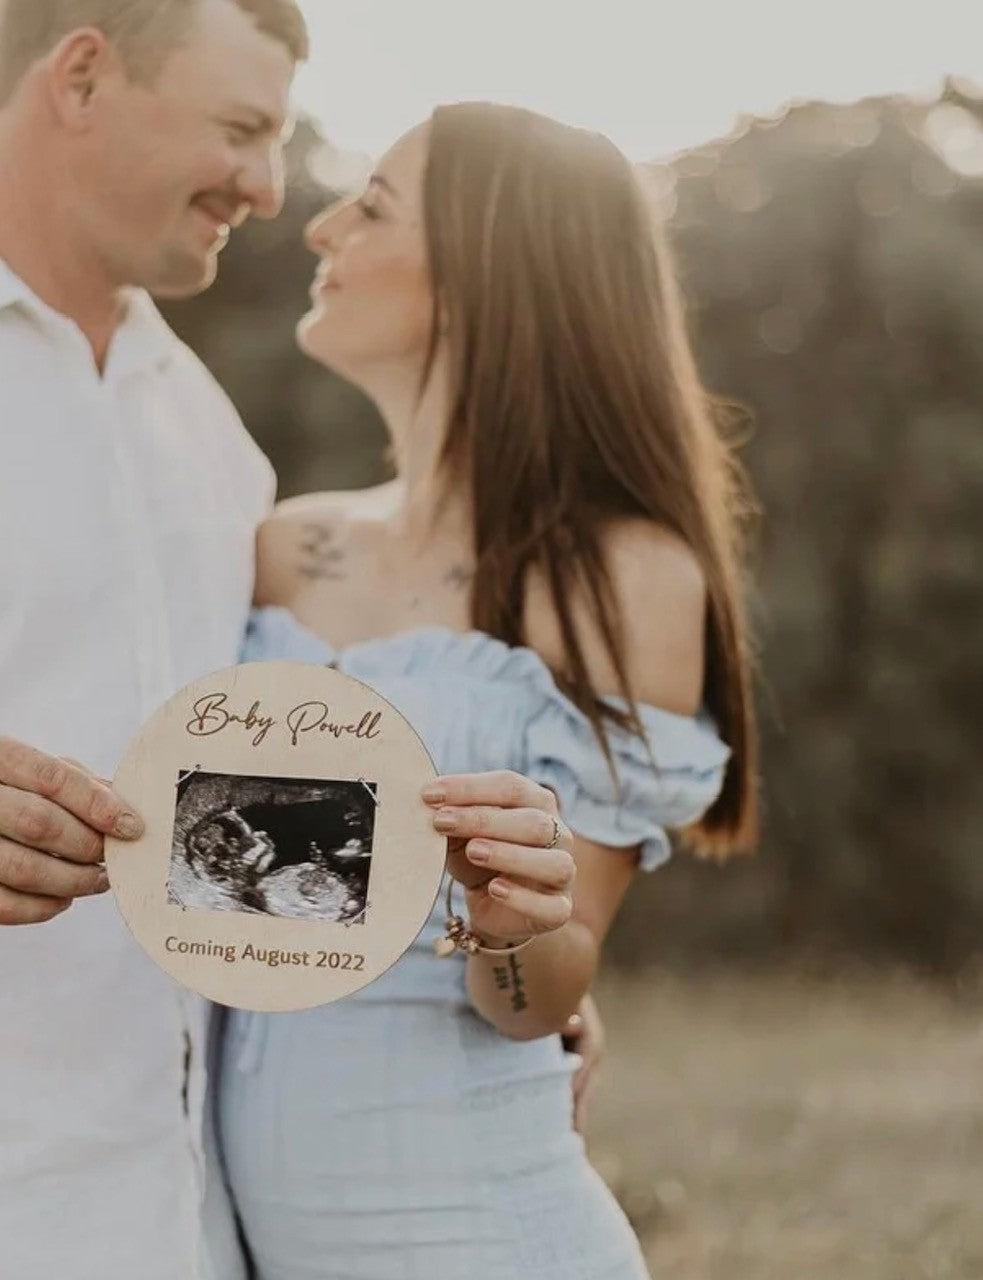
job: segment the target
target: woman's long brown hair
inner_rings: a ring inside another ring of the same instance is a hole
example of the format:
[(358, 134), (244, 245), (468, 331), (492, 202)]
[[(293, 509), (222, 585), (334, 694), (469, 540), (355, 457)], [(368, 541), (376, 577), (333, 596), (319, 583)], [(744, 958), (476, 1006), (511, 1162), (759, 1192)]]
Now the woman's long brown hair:
[[(605, 535), (614, 520), (640, 517), (674, 531), (699, 559), (708, 587), (704, 702), (732, 751), (721, 795), (687, 837), (698, 850), (719, 854), (752, 847), (757, 835), (756, 737), (751, 686), (751, 656), (743, 603), (743, 527), (747, 506), (740, 470), (715, 420), (689, 348), (669, 262), (639, 176), (609, 140), (516, 108), (477, 103), (440, 107), (432, 117), (425, 194), (426, 235), (436, 304), (428, 377), (441, 331), (447, 331), (451, 412), (443, 459), (446, 482), (468, 484), (474, 513), (475, 574), (471, 603), (472, 625), (513, 645), (524, 644), (526, 587), (531, 570), (541, 574), (550, 591), (563, 642), (565, 669), (557, 673), (570, 697), (587, 713), (606, 751), (605, 721), (640, 732), (637, 703), (626, 669), (623, 619), (605, 557)], [(630, 712), (613, 711), (592, 685), (570, 603), (583, 598), (596, 618)]]

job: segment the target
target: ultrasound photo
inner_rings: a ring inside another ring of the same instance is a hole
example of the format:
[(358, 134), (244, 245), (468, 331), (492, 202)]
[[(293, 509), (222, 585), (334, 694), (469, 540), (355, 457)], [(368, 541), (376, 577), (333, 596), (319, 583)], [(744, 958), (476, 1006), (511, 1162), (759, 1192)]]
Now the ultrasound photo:
[(376, 784), (362, 781), (324, 781), (229, 775), (192, 770), (181, 774), (177, 782), (174, 833), (168, 887), (168, 902), (181, 907), (311, 919), (350, 924), (363, 924), (367, 911), (376, 804)]

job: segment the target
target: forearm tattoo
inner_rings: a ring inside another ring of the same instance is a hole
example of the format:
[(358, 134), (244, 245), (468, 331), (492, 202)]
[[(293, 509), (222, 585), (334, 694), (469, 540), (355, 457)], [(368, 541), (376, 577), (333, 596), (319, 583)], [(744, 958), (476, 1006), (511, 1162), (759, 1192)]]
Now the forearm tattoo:
[(528, 1007), (528, 1003), (525, 993), (525, 981), (522, 975), (522, 966), (515, 955), (509, 957), (506, 965), (496, 966), (493, 970), (496, 985), (498, 989), (509, 994), (511, 1008), (516, 1013), (520, 1013)]
[(330, 526), (313, 523), (302, 525), (299, 547), (301, 558), (298, 571), (302, 577), (312, 581), (335, 581), (344, 579), (345, 575), (344, 567), (345, 553), (337, 544), (336, 534)]

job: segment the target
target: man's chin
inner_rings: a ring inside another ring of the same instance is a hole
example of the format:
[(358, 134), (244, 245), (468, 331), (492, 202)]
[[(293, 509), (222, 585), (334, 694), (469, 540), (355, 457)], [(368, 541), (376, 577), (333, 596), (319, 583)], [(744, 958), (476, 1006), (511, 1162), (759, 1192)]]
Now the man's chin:
[(156, 272), (153, 280), (146, 282), (147, 291), (155, 298), (180, 300), (195, 297), (209, 289), (216, 279), (218, 272), (218, 251), (203, 256), (184, 255), (172, 257), (162, 270)]

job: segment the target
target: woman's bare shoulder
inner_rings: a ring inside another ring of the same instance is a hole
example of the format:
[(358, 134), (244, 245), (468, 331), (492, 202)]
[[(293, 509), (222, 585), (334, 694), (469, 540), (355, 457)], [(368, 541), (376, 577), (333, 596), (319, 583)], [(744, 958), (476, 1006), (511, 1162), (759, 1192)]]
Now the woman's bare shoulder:
[(393, 500), (393, 482), (366, 489), (323, 492), (300, 495), (280, 502), (258, 530), (255, 603), (259, 605), (289, 605), (303, 588), (319, 582), (329, 582), (341, 575), (351, 531), (359, 522), (382, 516)]
[(628, 666), (641, 701), (683, 713), (696, 712), (702, 700), (705, 674), (705, 636), (707, 589), (705, 573), (694, 550), (677, 534), (648, 522), (633, 521), (614, 531), (608, 548), (615, 589), (624, 610)]
[[(693, 714), (701, 704), (704, 681), (707, 586), (704, 572), (694, 551), (676, 534), (652, 522), (638, 519), (618, 522), (606, 534), (605, 551), (613, 588), (624, 618), (624, 662), (638, 701), (682, 714)], [(593, 685), (602, 693), (620, 693), (618, 679), (590, 601), (580, 592), (574, 603), (574, 615)], [(553, 611), (541, 586), (534, 592), (540, 606), (530, 611), (530, 640), (554, 666), (562, 668), (562, 641)]]

